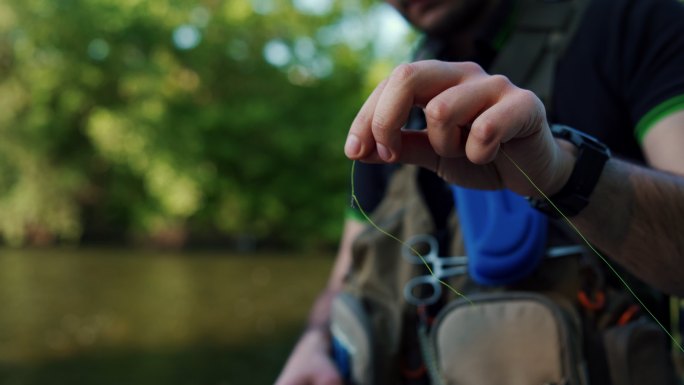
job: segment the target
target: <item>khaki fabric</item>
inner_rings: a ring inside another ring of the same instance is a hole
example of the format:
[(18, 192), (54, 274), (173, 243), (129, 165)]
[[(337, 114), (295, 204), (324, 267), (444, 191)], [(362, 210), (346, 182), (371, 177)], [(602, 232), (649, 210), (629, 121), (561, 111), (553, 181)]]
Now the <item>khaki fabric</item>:
[(444, 384), (475, 385), (485, 385), (584, 384), (581, 365), (576, 359), (580, 336), (578, 318), (565, 315), (563, 310), (545, 297), (528, 293), (512, 293), (473, 296), (470, 302), (461, 300), (454, 302), (445, 308), (434, 326), (432, 342), (435, 349), (438, 367)]
[[(402, 258), (401, 253), (402, 244), (391, 238), (369, 225), (365, 231), (355, 240), (352, 251), (353, 261), (345, 287), (345, 292), (359, 299), (367, 314), (371, 326), (376, 370), (373, 385), (396, 384), (399, 371), (398, 364), (403, 332), (405, 328), (404, 321), (406, 317), (415, 317), (415, 307), (408, 305), (403, 296), (404, 285), (416, 275), (423, 274), (422, 266), (409, 263)], [(392, 176), (386, 195), (375, 210), (371, 219), (384, 230), (402, 240), (421, 234), (428, 234), (434, 231), (434, 225), (417, 183), (418, 168), (413, 166), (404, 166)], [(452, 251), (463, 254), (463, 242), (458, 238), (453, 243)], [(457, 224), (454, 217), (451, 222), (451, 234), (458, 234)]]
[(369, 319), (359, 300), (347, 293), (343, 293), (337, 296), (333, 302), (331, 313), (332, 322), (331, 325), (331, 333), (349, 352), (351, 359), (351, 378), (355, 384), (369, 384), (373, 382), (375, 367), (375, 359), (376, 355), (373, 349), (372, 339), (372, 332)]
[[(343, 294), (333, 307), (333, 327), (344, 333), (346, 338), (353, 340), (352, 368), (355, 384), (400, 384), (402, 349), (418, 349), (417, 345), (407, 346), (407, 336), (416, 332), (416, 307), (406, 302), (403, 295), (404, 285), (416, 275), (426, 274), (422, 266), (409, 263), (402, 257), (402, 244), (382, 233), (369, 224), (355, 241), (352, 250), (352, 266), (346, 280)], [(372, 220), (384, 230), (402, 240), (406, 240), (416, 235), (433, 233), (435, 229), (418, 184), (418, 168), (413, 166), (403, 166), (394, 173), (389, 184), (387, 193), (373, 215)], [(573, 300), (579, 287), (580, 265), (577, 258), (562, 258), (543, 261), (540, 266), (531, 276), (511, 287), (482, 287), (465, 275), (453, 277), (448, 281), (455, 289), (466, 294), (470, 298), (484, 292), (499, 293), (508, 290), (522, 290), (543, 293), (563, 303)], [(456, 214), (449, 217), (449, 233), (455, 236), (451, 239), (449, 255), (465, 255), (465, 250)], [(550, 231), (549, 245), (573, 243), (563, 231)], [(463, 300), (456, 294), (443, 287), (443, 294), (446, 302)], [(354, 364), (360, 356), (369, 357), (371, 363)], [(369, 339), (368, 343), (355, 340), (364, 336)], [(350, 306), (350, 298), (354, 298), (358, 302)], [(355, 315), (363, 320), (352, 320)]]

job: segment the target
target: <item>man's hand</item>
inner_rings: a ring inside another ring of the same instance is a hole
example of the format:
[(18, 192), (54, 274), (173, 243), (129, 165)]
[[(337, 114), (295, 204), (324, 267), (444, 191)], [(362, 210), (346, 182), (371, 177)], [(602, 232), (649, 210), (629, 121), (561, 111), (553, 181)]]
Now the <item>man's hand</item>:
[(276, 381), (276, 385), (342, 385), (343, 383), (335, 365), (328, 354), (329, 337), (319, 329), (313, 329), (308, 331), (303, 335), (292, 353), (279, 377)]
[[(564, 152), (551, 134), (547, 124), (543, 105), (533, 92), (518, 88), (502, 75), (489, 75), (475, 63), (452, 63), (436, 61), (423, 61), (398, 66), (387, 80), (382, 82), (369, 97), (353, 121), (345, 147), (347, 157), (359, 161), (389, 163), (396, 162), (416, 164), (434, 171), (447, 181), (467, 187), (483, 189), (507, 188), (522, 195), (538, 195), (528, 181), (502, 153), (502, 148), (548, 195), (557, 192), (569, 178), (574, 162), (571, 146)], [(428, 129), (421, 131), (405, 131), (401, 129), (412, 106), (423, 107), (426, 117)]]

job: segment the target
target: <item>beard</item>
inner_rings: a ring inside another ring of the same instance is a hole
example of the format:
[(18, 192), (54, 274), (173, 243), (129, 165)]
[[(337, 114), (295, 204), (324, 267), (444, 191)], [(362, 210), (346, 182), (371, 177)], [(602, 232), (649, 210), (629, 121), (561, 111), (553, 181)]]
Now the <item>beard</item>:
[[(480, 16), (491, 6), (492, 1), (484, 0), (447, 0), (447, 2), (453, 2), (451, 7), (444, 11), (444, 14), (434, 20), (428, 25), (415, 25), (427, 35), (434, 38), (445, 38), (469, 29), (482, 20)], [(405, 10), (409, 5), (411, 0), (400, 0), (399, 3)]]

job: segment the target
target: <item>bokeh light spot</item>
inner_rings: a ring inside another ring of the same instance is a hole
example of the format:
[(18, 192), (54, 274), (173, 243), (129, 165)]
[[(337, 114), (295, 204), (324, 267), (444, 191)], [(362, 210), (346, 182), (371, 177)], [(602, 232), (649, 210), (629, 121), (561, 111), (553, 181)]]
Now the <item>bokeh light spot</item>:
[(316, 15), (320, 16), (328, 14), (332, 9), (333, 4), (333, 0), (293, 0), (293, 3), (296, 9), (300, 12), (306, 14)]
[(251, 5), (254, 12), (258, 14), (265, 15), (272, 13), (275, 9), (275, 5), (273, 0), (252, 0)]
[(105, 40), (97, 38), (99, 39), (94, 39), (88, 44), (87, 51), (89, 57), (94, 60), (101, 61), (107, 58), (110, 52), (110, 48), (108, 43)]
[(178, 27), (174, 30), (173, 35), (173, 41), (176, 47), (183, 50), (188, 50), (196, 47), (200, 43), (201, 39), (201, 34), (197, 27), (190, 25), (185, 24)]
[(266, 61), (270, 64), (277, 67), (282, 67), (286, 65), (290, 62), (292, 58), (292, 54), (289, 47), (281, 40), (276, 39), (268, 42), (264, 47), (263, 54)]
[(315, 57), (316, 51), (316, 47), (313, 40), (308, 37), (301, 37), (295, 40), (294, 47), (294, 52), (296, 56), (300, 61), (307, 62), (311, 61)]

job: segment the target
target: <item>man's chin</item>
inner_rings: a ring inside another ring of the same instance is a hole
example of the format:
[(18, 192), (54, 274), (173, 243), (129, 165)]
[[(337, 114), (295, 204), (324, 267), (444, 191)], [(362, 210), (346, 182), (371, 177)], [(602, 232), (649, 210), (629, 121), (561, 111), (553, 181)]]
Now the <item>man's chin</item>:
[(427, 2), (424, 4), (417, 4), (413, 6), (423, 6), (424, 8), (419, 16), (417, 15), (414, 26), (430, 36), (437, 37), (443, 37), (469, 29), (480, 19), (480, 15), (488, 3), (488, 1), (476, 0), (468, 0), (460, 1), (448, 0), (443, 2)]

